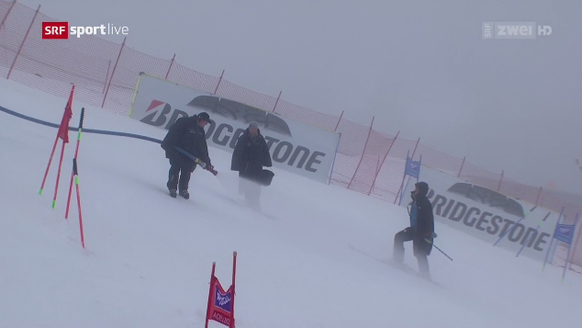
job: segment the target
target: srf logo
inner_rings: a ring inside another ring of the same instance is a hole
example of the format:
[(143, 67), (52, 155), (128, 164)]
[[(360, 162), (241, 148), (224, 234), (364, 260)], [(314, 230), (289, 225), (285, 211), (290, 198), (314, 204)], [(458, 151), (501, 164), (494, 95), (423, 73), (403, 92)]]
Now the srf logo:
[(69, 35), (69, 22), (42, 22), (42, 39), (68, 39)]

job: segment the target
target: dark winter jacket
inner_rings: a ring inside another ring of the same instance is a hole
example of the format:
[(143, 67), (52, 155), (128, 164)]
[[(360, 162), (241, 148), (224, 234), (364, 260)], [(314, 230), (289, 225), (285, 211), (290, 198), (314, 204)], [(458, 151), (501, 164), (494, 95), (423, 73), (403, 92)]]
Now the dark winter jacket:
[(178, 157), (186, 158), (183, 154), (179, 153), (174, 147), (178, 147), (200, 159), (208, 165), (211, 166), (206, 138), (205, 130), (197, 124), (197, 115), (189, 117), (183, 117), (177, 120), (170, 128), (167, 134), (162, 142), (161, 147), (166, 151), (166, 158), (172, 159)]
[(239, 138), (232, 155), (231, 164), (231, 170), (238, 171), (240, 176), (244, 176), (250, 178), (258, 178), (264, 166), (269, 167), (273, 166), (268, 146), (264, 138), (260, 133), (260, 129), (257, 136), (253, 137), (250, 135), (249, 128)]
[[(423, 182), (415, 184), (419, 191), (419, 194), (414, 197), (411, 211), (411, 215), (416, 212), (416, 217), (414, 220), (411, 216), (411, 227), (414, 232), (414, 246), (415, 252), (422, 251), (430, 254), (432, 248), (432, 244), (434, 229), (434, 217), (432, 205), (427, 197), (428, 191), (428, 185)], [(427, 239), (431, 242), (429, 243), (424, 239)]]

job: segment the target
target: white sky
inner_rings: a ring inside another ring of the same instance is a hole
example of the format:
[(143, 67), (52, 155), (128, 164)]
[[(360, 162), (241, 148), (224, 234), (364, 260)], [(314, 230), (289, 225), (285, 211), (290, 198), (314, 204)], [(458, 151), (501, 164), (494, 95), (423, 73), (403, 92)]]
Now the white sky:
[[(505, 171), (506, 176), (535, 186), (552, 184), (557, 187), (582, 194), (582, 174), (573, 159), (582, 154), (582, 131), (579, 127), (582, 95), (578, 90), (582, 81), (581, 55), (582, 23), (579, 18), (582, 7), (581, 1), (441, 1), (437, 3), (425, 0), (412, 2), (304, 0), (287, 1), (235, 0), (151, 1), (145, 6), (143, 1), (20, 0), (34, 9), (40, 2), (42, 13), (78, 26), (108, 23), (130, 27), (127, 46), (169, 60), (176, 52), (178, 62), (198, 71), (218, 77), (224, 68), (227, 80), (258, 92), (276, 96), (282, 89), (284, 100), (323, 112), (339, 115), (342, 110), (346, 111), (345, 118), (367, 125), (376, 115), (376, 129), (394, 135), (401, 130), (401, 137), (412, 139), (419, 137), (427, 145), (460, 158), (466, 155), (468, 160), (493, 172)], [(553, 27), (553, 35), (535, 40), (481, 40), (481, 24), (485, 21), (532, 21)], [(122, 37), (111, 37), (113, 41), (122, 42)]]

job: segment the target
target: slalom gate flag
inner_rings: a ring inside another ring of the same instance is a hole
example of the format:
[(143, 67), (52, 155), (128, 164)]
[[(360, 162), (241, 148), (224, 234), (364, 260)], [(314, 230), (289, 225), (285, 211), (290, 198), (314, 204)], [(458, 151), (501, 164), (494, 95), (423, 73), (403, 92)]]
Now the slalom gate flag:
[(405, 175), (406, 175), (419, 179), (421, 162), (419, 161), (414, 161), (409, 157), (408, 156), (406, 160), (406, 164)]
[(212, 268), (207, 308), (205, 328), (208, 328), (209, 320), (212, 320), (220, 323), (230, 328), (235, 328), (234, 309), (235, 286), (236, 268), (236, 262), (237, 252), (233, 252), (233, 262), (232, 283), (230, 287), (225, 291), (215, 274), (216, 263), (213, 263)]
[[(404, 194), (404, 190), (408, 187), (409, 180), (406, 180), (406, 177), (416, 178), (417, 182), (418, 182), (420, 176), (420, 172), (422, 157), (421, 155), (419, 161), (413, 161), (411, 157), (409, 156), (409, 152), (407, 152), (405, 167), (405, 171), (402, 180), (401, 186), (394, 201), (395, 205), (397, 200), (400, 207)], [(404, 186), (405, 180), (406, 182), (406, 187)]]
[(213, 276), (212, 279), (211, 288), (212, 292), (209, 298), (209, 319), (216, 321), (230, 327), (233, 320), (233, 304), (234, 296), (233, 285), (226, 291), (222, 287), (217, 277)]
[(62, 139), (65, 143), (69, 143), (69, 138), (68, 133), (69, 123), (73, 115), (72, 108), (72, 104), (74, 91), (75, 87), (73, 86), (67, 103), (65, 107), (65, 110), (59, 127), (58, 134), (57, 136)]
[(571, 245), (571, 244), (573, 240), (575, 229), (576, 228), (574, 224), (566, 225), (568, 224), (557, 224), (554, 235), (554, 238), (566, 244)]
[(46, 181), (52, 161), (56, 148), (59, 139), (60, 137), (63, 141), (61, 156), (61, 160), (59, 166), (57, 178), (57, 182), (55, 192), (55, 197), (53, 201), (53, 209), (55, 206), (56, 199), (56, 195), (58, 188), (58, 183), (60, 178), (60, 174), (61, 166), (64, 154), (64, 150), (65, 144), (69, 142), (68, 135), (68, 126), (69, 122), (73, 115), (72, 110), (72, 105), (74, 90), (75, 88), (73, 84), (71, 91), (59, 128), (54, 143), (49, 159), (45, 173), (39, 192), (40, 195), (42, 195)]
[[(551, 242), (543, 264), (542, 271), (544, 271), (546, 263), (548, 263), (548, 259), (550, 251), (555, 240), (564, 243), (568, 245), (568, 250), (563, 271), (561, 280), (563, 282), (569, 265), (572, 246), (574, 236), (579, 218), (579, 213), (577, 213), (575, 219), (574, 224), (565, 224), (557, 222), (555, 228)], [(563, 213), (564, 208), (562, 208)]]
[(566, 261), (562, 275), (561, 281), (563, 282), (565, 278), (566, 273), (570, 259), (573, 238), (579, 218), (579, 213), (577, 213), (574, 224), (569, 225), (561, 224), (557, 224), (554, 234), (554, 238), (564, 243), (568, 244), (568, 252), (566, 257)]

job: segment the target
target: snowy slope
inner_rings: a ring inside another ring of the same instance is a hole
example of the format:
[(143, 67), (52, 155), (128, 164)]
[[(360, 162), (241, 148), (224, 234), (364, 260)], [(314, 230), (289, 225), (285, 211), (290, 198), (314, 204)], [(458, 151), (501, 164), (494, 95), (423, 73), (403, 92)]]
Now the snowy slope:
[[(213, 163), (220, 172), (217, 178), (202, 170), (195, 171), (191, 181), (191, 200), (169, 198), (164, 187), (169, 166), (158, 144), (147, 141), (85, 133), (82, 138), (79, 157), (80, 187), (87, 249), (81, 248), (75, 200), (68, 220), (63, 219), (76, 133), (70, 133), (56, 209), (50, 208), (55, 186), (59, 147), (42, 197), (38, 193), (57, 130), (0, 112), (0, 328), (155, 327), (203, 327), (211, 263), (217, 261), (217, 274), (224, 286), (229, 286), (233, 250), (238, 252), (236, 315), (239, 328), (362, 327), (551, 327), (559, 316), (562, 327), (575, 327), (580, 320), (576, 313), (582, 290), (582, 278), (570, 270), (565, 282), (560, 282), (561, 268), (550, 266), (542, 273), (540, 263), (504, 251), (438, 224), (436, 244), (454, 258), (453, 263), (436, 251), (430, 257), (434, 279), (440, 287), (370, 258), (390, 259), (393, 235), (407, 225), (406, 210), (341, 188), (316, 183), (278, 170), (273, 185), (263, 191), (263, 214), (241, 206), (236, 194), (237, 175), (229, 171), (231, 154), (210, 148)], [(10, 81), (0, 80), (0, 106), (58, 124), (67, 100), (40, 93)], [(85, 127), (128, 132), (162, 138), (165, 132), (104, 110), (87, 107)], [(74, 102), (72, 125), (76, 127), (82, 103)], [(416, 262), (408, 250), (405, 261), (416, 270)], [(355, 252), (350, 244), (371, 256)]]

